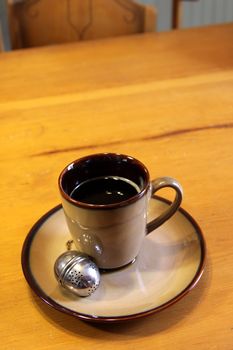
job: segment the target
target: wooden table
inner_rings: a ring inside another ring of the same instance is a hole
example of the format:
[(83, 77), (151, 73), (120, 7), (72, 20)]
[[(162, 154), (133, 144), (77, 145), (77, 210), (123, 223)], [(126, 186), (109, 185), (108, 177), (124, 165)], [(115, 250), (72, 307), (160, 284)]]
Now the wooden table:
[[(233, 214), (233, 24), (228, 25), (158, 34), (150, 34), (11, 52), (0, 55), (1, 84), (0, 89), (1, 147), (1, 293), (0, 303), (1, 317), (1, 349), (16, 349), (148, 349), (233, 349), (233, 247), (232, 240)], [(64, 165), (81, 156), (102, 151), (127, 153), (142, 160), (149, 168), (152, 176), (169, 175), (179, 179), (185, 190), (183, 206), (198, 221), (205, 235), (208, 251), (206, 270), (200, 282), (194, 290), (172, 307), (158, 314), (126, 324), (98, 326), (80, 321), (50, 308), (41, 302), (30, 290), (22, 274), (20, 262), (21, 248), (28, 231), (38, 218), (60, 201), (57, 186), (57, 177)]]

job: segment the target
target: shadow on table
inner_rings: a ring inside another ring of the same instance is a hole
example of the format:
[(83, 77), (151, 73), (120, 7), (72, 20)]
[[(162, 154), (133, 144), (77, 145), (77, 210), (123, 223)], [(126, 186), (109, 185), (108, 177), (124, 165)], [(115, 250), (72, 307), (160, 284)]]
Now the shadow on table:
[(196, 287), (182, 299), (172, 306), (156, 314), (136, 320), (113, 324), (108, 323), (93, 323), (81, 321), (71, 316), (62, 313), (46, 305), (36, 296), (31, 292), (32, 301), (39, 311), (47, 321), (51, 323), (56, 327), (62, 329), (71, 334), (90, 338), (119, 339), (126, 337), (131, 338), (145, 337), (151, 334), (154, 334), (165, 331), (167, 329), (172, 327), (177, 324), (182, 324), (186, 319), (195, 307), (197, 307), (206, 296), (210, 287), (212, 276), (211, 263), (209, 259), (207, 261), (205, 270), (201, 279)]

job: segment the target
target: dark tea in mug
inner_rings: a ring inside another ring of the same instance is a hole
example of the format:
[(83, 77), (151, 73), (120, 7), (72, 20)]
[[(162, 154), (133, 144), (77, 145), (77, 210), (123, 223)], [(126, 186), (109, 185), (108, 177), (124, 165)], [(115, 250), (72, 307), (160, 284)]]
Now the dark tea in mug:
[(92, 204), (101, 205), (118, 203), (127, 200), (132, 197), (136, 195), (140, 192), (140, 188), (136, 184), (130, 180), (122, 177), (116, 176), (102, 176), (98, 177), (84, 181), (74, 188), (70, 194), (71, 198), (77, 201)]

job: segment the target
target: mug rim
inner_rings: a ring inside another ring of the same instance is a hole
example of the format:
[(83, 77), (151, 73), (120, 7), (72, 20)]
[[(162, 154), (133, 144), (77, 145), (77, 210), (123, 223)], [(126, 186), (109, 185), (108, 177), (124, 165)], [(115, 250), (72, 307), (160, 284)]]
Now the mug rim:
[[(148, 191), (150, 187), (150, 182), (149, 171), (143, 163), (137, 159), (131, 156), (119, 153), (104, 152), (102, 153), (97, 153), (88, 155), (77, 159), (68, 164), (61, 172), (58, 179), (58, 184), (61, 196), (72, 205), (85, 209), (93, 209), (97, 210), (100, 209), (104, 210), (120, 208), (131, 204), (137, 201), (145, 195)], [(65, 191), (62, 186), (62, 182), (64, 175), (80, 163), (91, 158), (101, 157), (99, 156), (107, 156), (127, 158), (134, 161), (141, 169), (144, 173), (145, 177), (145, 183), (142, 189), (135, 195), (123, 201), (110, 204), (94, 204), (82, 202), (74, 199), (69, 196)]]

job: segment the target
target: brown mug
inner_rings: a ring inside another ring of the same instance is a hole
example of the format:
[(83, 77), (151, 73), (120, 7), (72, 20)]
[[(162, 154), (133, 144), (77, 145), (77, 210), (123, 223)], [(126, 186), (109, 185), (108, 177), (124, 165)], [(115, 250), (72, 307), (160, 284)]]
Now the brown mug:
[[(99, 268), (106, 269), (113, 269), (121, 267), (130, 263), (137, 257), (145, 235), (156, 229), (172, 216), (178, 209), (182, 200), (182, 187), (176, 180), (170, 177), (163, 177), (150, 181), (148, 169), (141, 162), (134, 158), (126, 155), (111, 153), (100, 153), (87, 156), (74, 161), (65, 167), (59, 177), (59, 187), (64, 211), (70, 233), (78, 250), (86, 253), (94, 259)], [(147, 217), (148, 203), (151, 197), (155, 192), (164, 187), (170, 187), (175, 190), (176, 196), (170, 207), (158, 217), (147, 224)]]

